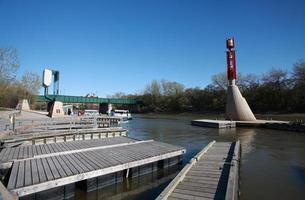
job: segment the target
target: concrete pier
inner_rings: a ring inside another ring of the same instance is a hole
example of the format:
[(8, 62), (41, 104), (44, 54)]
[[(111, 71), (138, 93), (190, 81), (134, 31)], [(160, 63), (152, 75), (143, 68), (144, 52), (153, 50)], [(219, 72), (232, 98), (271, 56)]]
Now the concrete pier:
[(208, 127), (221, 129), (226, 128), (234, 128), (236, 127), (236, 123), (235, 121), (223, 120), (215, 120), (203, 119), (200, 119), (196, 120), (192, 120), (191, 123), (193, 125), (199, 126), (203, 126)]

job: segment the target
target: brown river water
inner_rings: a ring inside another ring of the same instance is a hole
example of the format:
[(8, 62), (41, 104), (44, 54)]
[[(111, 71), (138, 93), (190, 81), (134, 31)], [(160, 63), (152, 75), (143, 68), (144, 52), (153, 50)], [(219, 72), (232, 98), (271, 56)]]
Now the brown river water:
[[(242, 152), (240, 174), (240, 197), (242, 200), (263, 199), (305, 199), (305, 133), (298, 133), (294, 132), (263, 129), (241, 128), (225, 130), (192, 126), (190, 124), (191, 117), (160, 118), (147, 115), (134, 115), (134, 119), (122, 125), (129, 130), (129, 136), (138, 139), (151, 139), (185, 147), (187, 151), (183, 158), (183, 164), (187, 163), (190, 159), (212, 140), (221, 141), (231, 141), (240, 140), (242, 145)], [(155, 199), (180, 170), (182, 166), (173, 168), (160, 171), (156, 174), (150, 174), (122, 183), (88, 193), (78, 190), (76, 192), (76, 199), (85, 199), (89, 200), (106, 199)]]

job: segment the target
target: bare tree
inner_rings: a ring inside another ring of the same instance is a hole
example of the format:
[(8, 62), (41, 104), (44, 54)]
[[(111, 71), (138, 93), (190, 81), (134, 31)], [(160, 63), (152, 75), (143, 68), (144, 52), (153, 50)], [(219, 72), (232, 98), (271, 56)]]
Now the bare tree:
[(226, 73), (219, 73), (217, 74), (212, 76), (212, 85), (217, 89), (226, 90), (227, 88), (228, 82)]
[(20, 66), (19, 61), (17, 54), (17, 50), (13, 48), (0, 48), (0, 90), (2, 90), (3, 91), (11, 82), (15, 80), (17, 72)]
[(39, 89), (41, 86), (41, 81), (40, 76), (34, 73), (26, 71), (21, 78), (20, 84), (24, 89), (25, 94), (25, 98), (27, 98), (27, 100), (30, 96), (38, 94), (39, 90)]
[(293, 65), (292, 79), (293, 78), (296, 83), (304, 83), (305, 81), (305, 61), (303, 60), (301, 60), (297, 62)]

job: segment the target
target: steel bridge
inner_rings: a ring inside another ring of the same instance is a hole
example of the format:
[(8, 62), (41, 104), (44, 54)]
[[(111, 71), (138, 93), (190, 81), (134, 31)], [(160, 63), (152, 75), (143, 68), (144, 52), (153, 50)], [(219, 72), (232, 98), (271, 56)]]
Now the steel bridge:
[(111, 104), (123, 104), (134, 105), (139, 103), (139, 101), (134, 99), (114, 98), (109, 98), (89, 97), (76, 96), (60, 95), (45, 95), (47, 96), (42, 95), (38, 95), (36, 101), (39, 102), (45, 102), (60, 101), (64, 103), (83, 103), (100, 104), (104, 103)]

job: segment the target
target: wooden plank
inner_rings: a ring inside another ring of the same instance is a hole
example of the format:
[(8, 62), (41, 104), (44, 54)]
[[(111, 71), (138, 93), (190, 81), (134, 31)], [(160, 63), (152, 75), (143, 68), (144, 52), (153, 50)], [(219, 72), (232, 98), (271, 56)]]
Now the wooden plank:
[(218, 182), (210, 182), (202, 181), (198, 181), (191, 179), (184, 179), (182, 183), (186, 183), (184, 184), (192, 186), (198, 186), (198, 185), (202, 187), (207, 188), (216, 189), (218, 185)]
[(65, 151), (65, 150), (62, 145), (62, 142), (57, 142), (59, 143), (55, 143), (56, 148), (57, 146), (58, 152), (62, 152)]
[[(75, 170), (76, 168), (77, 172), (78, 173), (82, 173), (85, 171), (82, 169), (83, 168), (79, 166), (78, 163), (75, 162), (71, 156), (67, 154), (68, 155), (63, 155), (62, 158), (63, 159), (67, 162), (68, 162), (68, 165), (70, 165), (74, 167)], [(73, 169), (71, 168), (70, 168), (71, 170)], [(75, 172), (74, 173), (75, 175)]]
[(38, 146), (37, 145), (33, 145), (32, 147), (33, 151), (33, 156), (36, 156), (38, 154), (37, 150)]
[(51, 152), (50, 147), (49, 149), (49, 144), (45, 144), (43, 145), (45, 149), (47, 154), (50, 154)]
[(0, 160), (2, 160), (5, 154), (5, 151), (6, 153), (8, 148), (5, 148), (1, 150), (0, 155)]
[(28, 157), (31, 158), (33, 157), (33, 146), (29, 146)]
[(82, 160), (87, 163), (91, 166), (92, 166), (93, 170), (95, 170), (100, 169), (100, 165), (97, 163), (96, 162), (96, 161), (91, 159), (91, 157), (87, 154), (85, 154), (81, 152), (77, 154), (79, 155), (79, 156), (81, 160)]
[(50, 168), (50, 172), (51, 171), (54, 178), (55, 179), (57, 179), (61, 177), (52, 159), (50, 158), (52, 157), (46, 157), (46, 160)]
[(32, 183), (35, 184), (39, 183), (39, 173), (38, 171), (36, 159), (32, 159), (31, 161), (30, 159), (31, 165), (31, 171), (32, 179)]
[(200, 192), (187, 190), (181, 189), (176, 189), (175, 192), (180, 194), (191, 195), (197, 196), (199, 197), (203, 197), (209, 199), (214, 199), (215, 195), (216, 194), (206, 193)]
[(32, 177), (31, 164), (30, 160), (26, 160), (25, 163), (25, 181), (24, 185), (27, 186), (32, 184)]
[(42, 154), (48, 154), (47, 150), (46, 152), (45, 144), (44, 144), (40, 145), (40, 146)]
[(19, 164), (18, 174), (17, 177), (16, 188), (19, 188), (24, 186), (25, 176), (25, 170), (24, 172), (25, 168), (24, 170), (25, 166), (25, 162), (23, 161), (22, 160)]
[(238, 186), (239, 179), (238, 174), (240, 158), (240, 141), (235, 142), (235, 146), (232, 161), (233, 165), (230, 169), (229, 175), (228, 184), (226, 192), (226, 200), (237, 200), (238, 198), (239, 184)]
[(59, 150), (58, 143), (52, 143), (51, 145), (54, 150), (54, 152), (60, 152), (61, 150), (60, 148)]
[[(52, 156), (54, 157), (50, 157), (50, 160), (51, 158), (61, 178), (68, 176), (69, 174), (66, 173), (63, 166), (62, 167), (58, 161), (56, 156)], [(68, 170), (70, 170), (69, 168)], [(72, 175), (72, 172), (71, 173)]]
[(113, 166), (113, 165), (110, 160), (111, 160), (111, 158), (109, 159), (105, 158), (102, 154), (99, 154), (94, 151), (89, 151), (85, 153), (87, 154), (93, 158), (95, 160), (104, 168), (111, 166)]
[(16, 158), (15, 156), (14, 159), (22, 159), (23, 158), (23, 154), (24, 148), (23, 146), (21, 147), (17, 147), (19, 150), (19, 152)]
[(78, 153), (74, 154), (67, 154), (72, 158), (74, 162), (78, 164), (78, 166), (80, 166), (83, 170), (85, 172), (95, 170), (89, 163), (87, 163), (83, 160), (79, 158)]
[(5, 148), (5, 152), (2, 158), (0, 159), (4, 161), (10, 160), (9, 159), (9, 157), (11, 153), (10, 153), (12, 150), (12, 148)]
[(8, 156), (6, 161), (8, 161), (12, 159), (15, 153), (16, 150), (17, 152), (17, 149), (15, 148), (11, 148), (11, 150)]
[(9, 180), (7, 188), (10, 190), (16, 188), (15, 186), (16, 186), (17, 175), (18, 175), (19, 162), (14, 162), (13, 165)]
[(188, 194), (189, 195), (184, 194), (176, 193), (178, 192), (173, 192), (171, 196), (174, 197), (181, 199), (190, 200), (190, 199), (195, 200), (202, 200), (207, 199), (207, 198), (196, 196)]
[(21, 157), (25, 158), (28, 158), (29, 154), (29, 150), (30, 146), (25, 146), (24, 149), (23, 156)]
[(63, 156), (55, 156), (57, 157), (53, 157), (57, 159), (59, 163), (63, 168), (67, 176), (74, 175), (72, 174), (77, 174), (78, 172), (77, 170), (73, 165), (69, 164), (67, 160), (63, 161), (65, 160), (62, 160), (66, 158)]
[(49, 148), (50, 153), (54, 153), (55, 151), (53, 147), (54, 143), (49, 143), (48, 145), (47, 143), (48, 150)]
[(69, 143), (71, 142), (63, 142), (61, 143), (65, 150), (66, 151), (71, 151), (72, 149), (71, 150)]
[(37, 155), (39, 155), (44, 154), (42, 152), (41, 145), (37, 145), (36, 151), (37, 149)]
[(53, 180), (54, 178), (50, 168), (47, 162), (46, 158), (41, 158), (40, 160), (42, 161), (43, 167), (48, 181)]
[(47, 181), (47, 179), (45, 171), (43, 167), (43, 165), (41, 159), (36, 159), (36, 161), (38, 172), (39, 178), (39, 182), (43, 182)]
[[(183, 183), (181, 183), (175, 188), (177, 189), (181, 189), (190, 191), (199, 192), (214, 194), (216, 193), (216, 188), (209, 188), (203, 187), (199, 185), (196, 186), (192, 185), (188, 185), (182, 182)], [(175, 190), (174, 191), (175, 193)]]

